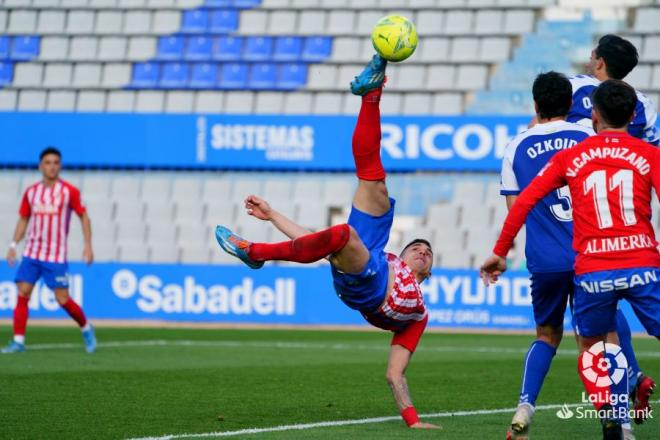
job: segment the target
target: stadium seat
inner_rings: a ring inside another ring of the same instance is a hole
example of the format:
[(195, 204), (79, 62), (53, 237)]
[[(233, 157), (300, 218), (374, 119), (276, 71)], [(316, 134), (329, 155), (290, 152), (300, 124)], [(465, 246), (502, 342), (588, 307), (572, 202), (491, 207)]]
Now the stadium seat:
[(122, 61), (126, 59), (126, 50), (127, 42), (126, 38), (118, 37), (104, 37), (100, 39), (98, 48), (97, 59), (101, 61)]
[(185, 38), (181, 36), (168, 36), (159, 38), (157, 49), (156, 58), (160, 60), (179, 60), (183, 58), (184, 47), (185, 43)]
[(282, 90), (293, 90), (301, 88), (306, 84), (307, 76), (307, 66), (303, 64), (282, 64), (278, 69), (276, 88)]
[(317, 35), (321, 30), (325, 28), (326, 22), (326, 14), (324, 11), (306, 10), (302, 10), (299, 15), (298, 22), (297, 31), (296, 33), (300, 35)]
[(157, 86), (160, 74), (160, 65), (156, 63), (148, 62), (144, 63), (137, 63), (133, 65), (133, 70), (131, 84), (132, 87), (141, 88), (154, 88)]
[(271, 37), (260, 37), (247, 37), (246, 39), (244, 51), (242, 56), (244, 60), (251, 61), (265, 61), (270, 59), (272, 51), (273, 41)]
[(148, 34), (151, 30), (152, 13), (148, 11), (132, 11), (129, 13), (125, 14), (123, 34), (139, 35)]
[[(249, 114), (253, 112), (254, 108), (254, 93), (250, 92), (242, 91), (238, 91), (234, 92), (227, 92), (225, 95), (225, 100), (226, 108), (231, 108), (233, 113), (238, 114)], [(226, 113), (226, 109), (222, 111)]]
[(155, 113), (159, 113), (163, 112), (164, 106), (164, 93), (162, 92), (151, 90), (141, 90), (136, 93), (134, 112)]
[(274, 51), (272, 57), (273, 61), (298, 61), (301, 55), (302, 47), (302, 38), (298, 37), (277, 37), (275, 40)]
[(232, 181), (228, 179), (212, 178), (208, 178), (203, 181), (202, 186), (202, 200), (208, 202), (218, 200), (218, 198), (230, 193), (232, 184)]
[(46, 110), (56, 112), (70, 112), (75, 110), (76, 97), (76, 93), (72, 91), (58, 90), (53, 90), (48, 93), (46, 108)]
[(326, 27), (324, 33), (335, 35), (349, 35), (353, 33), (355, 22), (355, 14), (351, 11), (342, 11), (344, 10), (337, 11), (333, 10), (328, 14)]
[(194, 110), (194, 106), (195, 96), (194, 92), (177, 90), (166, 92), (164, 110), (165, 113), (192, 113)]
[(215, 11), (211, 11), (210, 20), (210, 32), (216, 34), (225, 34), (237, 31), (239, 18), (237, 10), (217, 10)]
[(135, 96), (135, 92), (129, 91), (117, 90), (113, 90), (108, 93), (107, 104), (107, 110), (114, 112), (133, 112), (135, 104), (136, 97)]
[(475, 15), (474, 34), (481, 35), (494, 35), (502, 32), (503, 20), (503, 12), (496, 10), (478, 10)]
[(311, 111), (312, 114), (337, 114), (341, 113), (342, 104), (343, 96), (337, 93), (317, 93), (314, 98), (314, 99)]
[(180, 32), (182, 33), (189, 34), (204, 33), (208, 31), (209, 27), (209, 14), (207, 10), (199, 9), (195, 10), (183, 11), (182, 22)]
[(182, 88), (188, 86), (188, 79), (189, 69), (187, 64), (183, 63), (170, 62), (162, 65), (159, 86), (162, 88)]
[(220, 61), (236, 61), (240, 60), (243, 49), (243, 37), (223, 36), (215, 39), (215, 41), (212, 50), (212, 59)]
[(240, 34), (249, 35), (262, 34), (266, 28), (267, 19), (269, 14), (265, 11), (257, 10), (249, 10), (241, 13), (238, 31)]
[[(44, 67), (43, 65), (28, 63), (19, 63), (15, 65), (14, 73), (13, 86), (26, 87), (37, 87), (42, 85), (43, 81), (43, 75)], [(12, 65), (12, 63), (7, 63), (8, 65)]]
[(288, 35), (295, 34), (296, 28), (296, 17), (297, 15), (295, 11), (287, 10), (275, 10), (270, 13), (267, 26), (267, 33), (270, 35)]
[(3, 62), (0, 61), (0, 110), (5, 111), (15, 111), (17, 108), (18, 96), (18, 92), (15, 90), (2, 90), (3, 82), (2, 76), (3, 74)]
[(194, 105), (194, 111), (197, 113), (221, 113), (225, 109), (224, 102), (224, 93), (215, 91), (204, 91), (196, 93), (196, 97)]
[(332, 48), (332, 38), (328, 37), (310, 37), (305, 40), (302, 52), (301, 59), (305, 61), (314, 62), (322, 61), (326, 59), (330, 56)]
[(95, 27), (96, 33), (101, 34), (117, 35), (122, 33), (122, 22), (124, 19), (124, 14), (120, 11), (107, 10), (105, 11), (102, 10), (97, 13), (96, 20), (96, 25)]
[(4, 36), (0, 36), (0, 60), (5, 60), (9, 58), (9, 37)]
[(184, 57), (186, 60), (197, 61), (203, 61), (211, 59), (212, 45), (212, 39), (208, 37), (202, 36), (197, 36), (195, 37), (190, 37), (187, 42)]
[(241, 9), (253, 8), (258, 6), (261, 4), (261, 0), (231, 0), (231, 3), (233, 7)]
[(427, 36), (437, 36), (443, 34), (443, 30), (445, 29), (445, 15), (443, 12), (434, 10), (423, 10), (418, 12), (418, 18), (416, 23), (417, 29), (424, 29)]
[(63, 63), (50, 63), (45, 65), (44, 76), (42, 86), (48, 88), (56, 88), (69, 87), (71, 83), (73, 67), (73, 64)]
[(246, 64), (230, 63), (222, 66), (219, 84), (221, 88), (230, 89), (243, 89), (246, 85), (248, 73), (248, 68)]
[(141, 196), (143, 200), (169, 200), (171, 192), (171, 180), (166, 177), (146, 175), (142, 182), (142, 187)]
[(455, 66), (449, 65), (431, 65), (428, 69), (426, 79), (426, 87), (431, 90), (451, 90), (455, 83), (455, 73), (456, 69)]
[(97, 59), (98, 53), (98, 43), (97, 38), (80, 36), (76, 37), (73, 37), (70, 42), (69, 60), (76, 61), (84, 61)]
[(173, 218), (174, 208), (169, 200), (145, 199), (145, 215), (144, 217), (147, 224), (161, 223), (170, 222)]
[(132, 37), (129, 41), (127, 59), (133, 61), (142, 61), (153, 58), (156, 52), (156, 39), (148, 37)]
[(102, 69), (102, 65), (95, 63), (77, 63), (74, 68), (71, 85), (78, 89), (97, 88), (101, 81)]
[(431, 111), (432, 115), (460, 115), (463, 111), (463, 95), (459, 93), (439, 93), (434, 95)]
[(248, 80), (247, 87), (251, 89), (273, 89), (275, 86), (277, 70), (276, 65), (269, 63), (255, 63), (250, 68), (249, 76)]
[(46, 34), (59, 34), (64, 32), (66, 21), (66, 11), (43, 10), (39, 12), (37, 25), (36, 28), (36, 32), (41, 35)]
[(40, 57), (39, 55), (40, 60), (51, 61), (60, 61), (67, 58), (69, 50), (69, 39), (62, 37), (43, 37), (41, 40)]
[(282, 113), (283, 109), (283, 105), (284, 97), (282, 93), (278, 92), (261, 92), (256, 94), (255, 114), (259, 114), (278, 115)]
[(481, 41), (477, 38), (468, 37), (470, 38), (459, 37), (452, 40), (450, 55), (450, 61), (457, 62), (472, 62), (477, 60), (480, 42)]
[(118, 249), (118, 257), (121, 262), (128, 263), (146, 263), (149, 259), (149, 249), (141, 243), (122, 243)]
[(189, 87), (199, 89), (211, 89), (217, 87), (218, 77), (218, 68), (216, 64), (204, 63), (194, 64), (193, 63), (190, 78)]
[(158, 35), (171, 34), (178, 31), (181, 25), (181, 13), (178, 11), (159, 10), (154, 12), (152, 32)]
[(435, 38), (427, 37), (421, 45), (420, 44), (415, 55), (416, 59), (423, 62), (433, 62), (437, 63), (442, 62), (446, 62), (449, 56), (450, 39), (446, 38)]
[(181, 253), (180, 258), (182, 263), (189, 264), (208, 264), (210, 261), (210, 251), (206, 248), (201, 248), (197, 246), (191, 247), (181, 247)]
[(12, 84), (13, 74), (13, 62), (0, 61), (0, 86), (6, 86)]
[(10, 57), (14, 60), (21, 61), (28, 61), (37, 57), (39, 53), (40, 38), (36, 36), (22, 36), (20, 37), (14, 37), (12, 40)]
[(204, 6), (206, 6), (210, 8), (228, 8), (228, 7), (232, 6), (232, 0), (204, 0)]
[(656, 7), (657, 8), (638, 8), (635, 15), (634, 28), (635, 31), (641, 33), (647, 33), (652, 34), (657, 33), (658, 29), (658, 24), (660, 21), (660, 8)]
[(147, 224), (146, 242), (150, 245), (157, 245), (160, 243), (167, 243), (174, 244), (177, 232), (177, 228), (175, 224), (168, 221), (162, 221), (160, 222), (151, 222)]
[(21, 10), (16, 9), (9, 12), (9, 16), (7, 29), (7, 33), (12, 34), (32, 34), (36, 31), (37, 14), (35, 11)]

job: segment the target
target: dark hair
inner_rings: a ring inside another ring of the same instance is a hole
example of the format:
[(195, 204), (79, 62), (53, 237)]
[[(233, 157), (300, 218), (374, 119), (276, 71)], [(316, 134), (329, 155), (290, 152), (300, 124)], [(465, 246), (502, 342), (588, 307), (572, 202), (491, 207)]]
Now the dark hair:
[(613, 128), (620, 128), (626, 126), (630, 121), (634, 113), (637, 102), (637, 96), (635, 90), (629, 85), (623, 81), (611, 79), (603, 82), (595, 89), (592, 95), (592, 101), (594, 109), (597, 110), (601, 117), (607, 125)]
[(561, 73), (550, 71), (551, 72), (542, 73), (537, 76), (533, 84), (532, 92), (539, 116), (544, 119), (549, 119), (554, 117), (565, 116), (568, 114), (572, 105), (572, 87), (570, 81)]
[(416, 244), (421, 243), (422, 243), (429, 247), (430, 248), (432, 252), (432, 247), (428, 240), (417, 238), (407, 244), (403, 249), (400, 254), (400, 256), (410, 247)]
[(40, 162), (46, 155), (50, 154), (54, 154), (58, 156), (61, 159), (62, 156), (60, 151), (56, 148), (52, 146), (49, 146), (42, 150), (39, 157)]
[(637, 65), (639, 56), (636, 48), (631, 42), (613, 34), (609, 34), (601, 37), (595, 50), (596, 57), (604, 60), (606, 67), (606, 71), (609, 77), (613, 79), (623, 79)]

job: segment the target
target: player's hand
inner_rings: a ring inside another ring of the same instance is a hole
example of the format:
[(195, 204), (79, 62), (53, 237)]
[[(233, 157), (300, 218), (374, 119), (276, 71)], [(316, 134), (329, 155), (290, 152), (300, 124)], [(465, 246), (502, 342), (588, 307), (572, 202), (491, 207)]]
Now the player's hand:
[(415, 429), (442, 429), (442, 427), (441, 426), (423, 422), (419, 422), (415, 424), (410, 426), (410, 428)]
[(6, 259), (10, 267), (12, 267), (15, 265), (16, 259), (16, 249), (12, 247), (12, 248), (9, 249), (7, 253)]
[(94, 259), (94, 257), (92, 247), (89, 243), (84, 246), (83, 253), (83, 261), (87, 264), (89, 265), (93, 263)]
[(493, 254), (484, 262), (480, 269), (480, 275), (483, 281), (486, 286), (496, 283), (500, 275), (505, 272), (507, 268), (505, 259), (497, 255)]
[(267, 221), (271, 220), (272, 211), (273, 211), (269, 204), (264, 200), (254, 195), (251, 195), (246, 198), (245, 203), (245, 207), (248, 214), (261, 220)]

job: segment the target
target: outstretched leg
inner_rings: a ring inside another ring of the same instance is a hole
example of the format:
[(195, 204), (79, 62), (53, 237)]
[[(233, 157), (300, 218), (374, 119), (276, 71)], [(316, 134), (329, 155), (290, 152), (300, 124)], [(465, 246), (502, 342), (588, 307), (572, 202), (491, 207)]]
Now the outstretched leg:
[(352, 93), (362, 96), (362, 102), (353, 136), (352, 145), (358, 183), (358, 187), (354, 196), (353, 205), (362, 212), (375, 216), (380, 216), (386, 213), (391, 208), (387, 188), (385, 182), (386, 174), (382, 164), (380, 155), (381, 145), (380, 102), (385, 76), (386, 61), (376, 54), (360, 75), (351, 84)]

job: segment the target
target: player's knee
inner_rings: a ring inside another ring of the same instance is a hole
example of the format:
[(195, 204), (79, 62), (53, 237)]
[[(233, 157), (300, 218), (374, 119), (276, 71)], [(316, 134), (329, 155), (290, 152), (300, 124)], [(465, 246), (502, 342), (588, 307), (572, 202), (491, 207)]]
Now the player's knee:
[(397, 372), (391, 371), (388, 370), (386, 373), (385, 378), (388, 383), (388, 384), (392, 384), (397, 383), (400, 381), (403, 376), (402, 374)]
[(563, 335), (563, 326), (558, 326), (547, 325), (543, 326), (537, 326), (537, 339), (545, 342), (555, 348), (556, 348), (560, 345)]
[(57, 301), (60, 306), (62, 306), (68, 301), (69, 297), (68, 292), (64, 291), (65, 292), (55, 292), (56, 301)]

